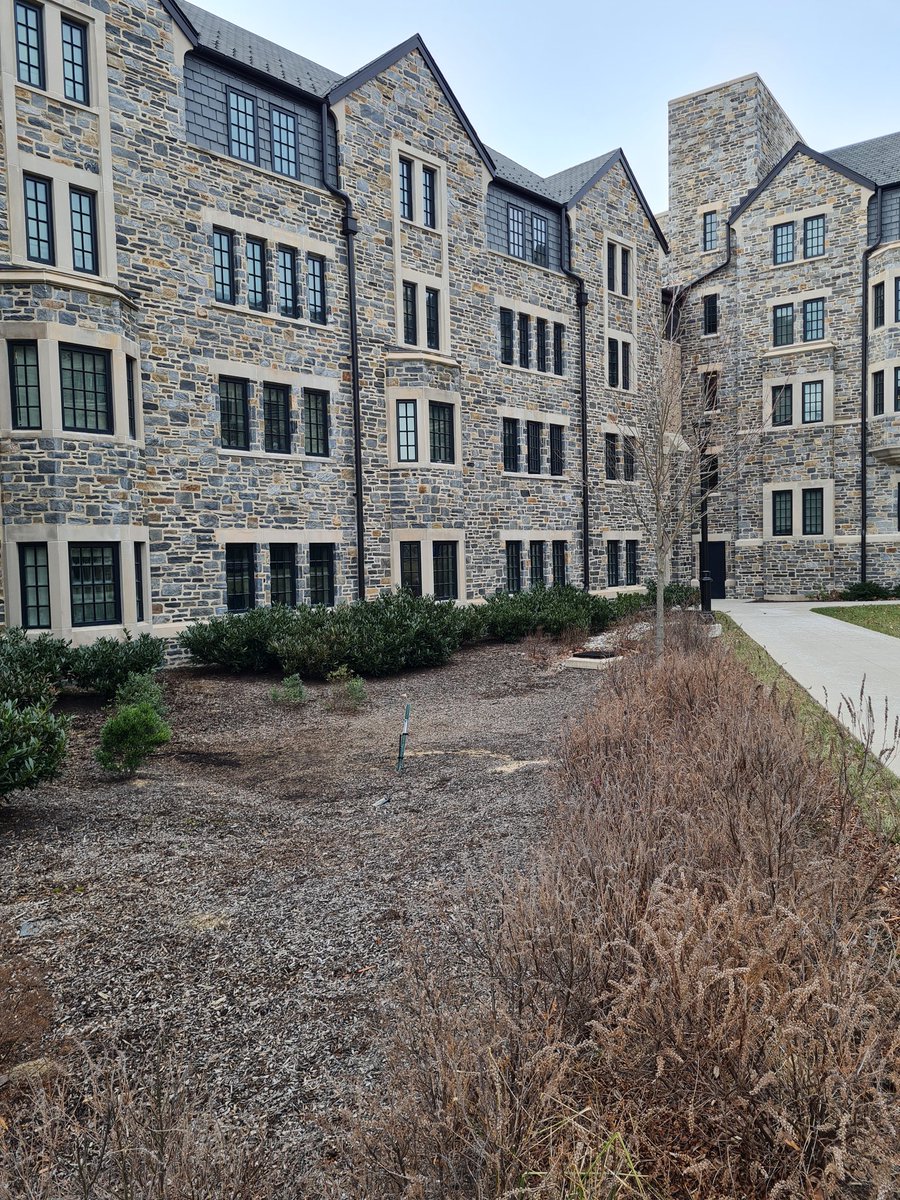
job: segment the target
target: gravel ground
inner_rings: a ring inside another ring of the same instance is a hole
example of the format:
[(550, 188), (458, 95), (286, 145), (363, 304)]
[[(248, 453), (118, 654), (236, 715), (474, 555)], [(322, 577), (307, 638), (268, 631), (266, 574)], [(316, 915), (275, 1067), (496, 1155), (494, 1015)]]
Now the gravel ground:
[[(198, 1079), (219, 1089), (232, 1108), (269, 1119), (272, 1155), (299, 1171), (315, 1163), (322, 1142), (317, 1123), (351, 1082), (368, 1082), (378, 1069), (373, 1038), (380, 995), (402, 967), (404, 933), (412, 929), (438, 931), (468, 883), (485, 886), (504, 863), (523, 862), (540, 833), (561, 731), (585, 710), (598, 686), (599, 674), (540, 663), (520, 645), (463, 651), (444, 669), (371, 682), (367, 707), (353, 714), (330, 710), (326, 685), (313, 686), (305, 706), (278, 706), (269, 699), (272, 678), (232, 678), (183, 668), (165, 676), (174, 740), (130, 782), (107, 781), (91, 759), (103, 713), (86, 702), (71, 705), (73, 732), (69, 766), (55, 786), (17, 796), (0, 814), (0, 923), (14, 930), (15, 947), (43, 969), (53, 1000), (56, 1037), (148, 1047), (161, 1030), (180, 1045)], [(394, 772), (405, 701), (413, 705), (406, 771)]]

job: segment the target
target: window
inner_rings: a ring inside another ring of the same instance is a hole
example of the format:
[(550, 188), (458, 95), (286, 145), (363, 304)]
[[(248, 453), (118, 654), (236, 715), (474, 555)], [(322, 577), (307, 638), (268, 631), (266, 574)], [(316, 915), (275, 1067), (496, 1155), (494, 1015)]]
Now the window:
[(270, 106), (271, 124), (272, 162), (274, 171), (295, 178), (298, 173), (297, 132), (297, 122), (295, 116), (274, 106)]
[(228, 231), (220, 229), (213, 229), (213, 261), (214, 295), (217, 302), (231, 305), (235, 303), (234, 264), (233, 251), (233, 235)]
[(900, 275), (898, 275), (895, 280), (894, 313), (894, 321), (900, 323)]
[(15, 17), (17, 76), (19, 82), (43, 90), (45, 86), (43, 9), (39, 6), (17, 0), (15, 7)]
[(621, 386), (622, 390), (630, 390), (631, 376), (631, 344), (623, 340), (621, 344)]
[(38, 353), (36, 341), (7, 341), (10, 381), (10, 387), (12, 406), (12, 424), (14, 429), (40, 429), (42, 422)]
[(616, 247), (614, 243), (608, 241), (607, 246), (607, 287), (609, 292), (615, 292), (616, 288)]
[(564, 375), (564, 334), (565, 326), (559, 323), (554, 323), (554, 344), (553, 355), (554, 353), (553, 367), (554, 373), (559, 376)]
[(429, 428), (430, 458), (432, 463), (451, 464), (455, 461), (454, 415), (454, 406), (448, 403), (429, 401)]
[(417, 284), (404, 281), (402, 291), (403, 307), (404, 343), (411, 345), (416, 345), (418, 340), (417, 329)]
[(278, 604), (293, 607), (297, 605), (297, 564), (296, 547), (291, 544), (270, 544), (270, 600), (273, 605)]
[(626, 540), (625, 545), (625, 582), (626, 586), (635, 586), (638, 582), (638, 540)]
[[(607, 287), (610, 292), (618, 292), (625, 297), (630, 294), (630, 249), (608, 241), (607, 246)], [(617, 290), (617, 259), (620, 266), (619, 285)]]
[(318, 389), (303, 389), (303, 399), (304, 451), (308, 456), (327, 457), (329, 453), (329, 393)]
[(540, 422), (534, 421), (526, 421), (527, 470), (528, 474), (540, 474), (542, 465), (542, 426)]
[(258, 238), (246, 237), (247, 302), (249, 307), (255, 311), (266, 311), (267, 307), (266, 250), (266, 243)]
[(824, 417), (824, 386), (822, 381), (808, 381), (802, 383), (802, 410), (801, 414), (803, 423), (815, 423), (822, 422)]
[(518, 317), (519, 359), (519, 366), (525, 368), (530, 367), (530, 317), (524, 313), (520, 313)]
[(263, 408), (264, 450), (269, 453), (291, 453), (290, 405), (290, 391), (289, 386), (265, 383), (263, 387)]
[(605, 475), (607, 479), (613, 480), (618, 478), (617, 462), (617, 435), (614, 433), (605, 433)]
[(126, 393), (129, 436), (134, 440), (137, 436), (137, 413), (136, 360), (129, 356), (126, 360)]
[(718, 333), (718, 294), (707, 295), (703, 299), (703, 335), (714, 335)]
[(607, 586), (611, 588), (620, 586), (620, 542), (617, 540), (610, 540), (606, 542), (607, 560)]
[(113, 433), (112, 389), (111, 384), (111, 353), (105, 350), (87, 350), (80, 347), (61, 344), (59, 348), (62, 398), (63, 429), (108, 433)]
[(335, 549), (333, 544), (323, 543), (312, 543), (309, 549), (309, 558), (310, 568), (309, 572), (310, 604), (317, 605), (333, 606), (335, 602)]
[(247, 611), (255, 607), (256, 600), (255, 591), (255, 546), (251, 544), (232, 544), (225, 547), (226, 604), (229, 612)]
[(21, 625), (27, 629), (36, 629), (49, 628), (51, 623), (48, 551), (46, 543), (20, 543), (18, 547), (20, 583), (21, 591)]
[(52, 265), (55, 261), (55, 251), (53, 233), (53, 206), (51, 181), (45, 178), (25, 174), (24, 179), (24, 193), (26, 232), (26, 249), (28, 260)]
[(549, 431), (550, 475), (555, 476), (562, 476), (564, 472), (564, 426), (550, 423)]
[(119, 556), (119, 546), (115, 543), (69, 543), (69, 572), (72, 625), (77, 627), (92, 625), (121, 623), (121, 606)]
[(230, 153), (241, 160), (252, 163), (256, 162), (256, 104), (253, 98), (236, 91), (228, 89), (229, 142)]
[(514, 205), (507, 205), (507, 241), (509, 254), (521, 259), (525, 259), (525, 242), (524, 229), (525, 213), (523, 209)]
[(548, 325), (546, 319), (541, 318), (537, 318), (536, 323), (536, 363), (538, 371), (546, 373), (548, 369), (547, 342)]
[(552, 545), (552, 577), (553, 585), (561, 587), (565, 586), (567, 582), (567, 544), (565, 540), (553, 540)]
[(793, 422), (792, 385), (779, 385), (772, 388), (772, 426), (789, 426)]
[(423, 224), (430, 228), (435, 228), (437, 224), (436, 201), (436, 189), (437, 173), (435, 169), (430, 167), (422, 167), (423, 209)]
[(277, 252), (277, 275), (279, 306), (279, 314), (284, 317), (294, 318), (298, 316), (299, 310), (299, 302), (296, 257), (294, 249), (289, 247), (279, 246)]
[(249, 420), (248, 386), (245, 380), (221, 377), (219, 381), (221, 443), (223, 449), (250, 450)]
[(715, 371), (710, 372), (704, 372), (701, 377), (702, 392), (705, 411), (713, 411), (718, 409), (719, 401), (719, 373)]
[(529, 545), (529, 562), (530, 570), (529, 579), (531, 587), (543, 587), (545, 583), (544, 541), (531, 541)]
[(507, 541), (505, 546), (506, 560), (506, 590), (510, 593), (517, 593), (521, 591), (522, 583), (521, 559), (522, 549), (522, 541)]
[(144, 547), (142, 543), (135, 543), (133, 547), (134, 580), (135, 586), (135, 609), (137, 622), (143, 622), (145, 618), (144, 595)]
[(400, 586), (416, 596), (422, 596), (422, 580), (421, 543), (417, 541), (408, 541), (399, 543), (400, 561)]
[(69, 187), (73, 264), (74, 270), (95, 274), (99, 272), (96, 218), (96, 197), (93, 193), (76, 188)]
[(508, 365), (512, 364), (514, 360), (514, 315), (511, 309), (500, 308), (500, 317), (501, 362)]
[(883, 415), (885, 410), (885, 375), (884, 370), (880, 370), (873, 373), (872, 378), (872, 411), (875, 416)]
[(436, 541), (432, 543), (433, 566), (434, 593), (436, 600), (458, 600), (458, 578), (457, 543), (452, 541)]
[(621, 295), (626, 296), (630, 295), (630, 250), (625, 247), (621, 247), (620, 252), (621, 274)]
[(777, 305), (773, 309), (773, 346), (780, 346), (793, 344), (794, 338), (794, 304)]
[(607, 363), (608, 371), (608, 383), (610, 387), (619, 387), (619, 343), (617, 339), (608, 338), (608, 359)]
[(824, 339), (825, 299), (804, 300), (803, 307), (803, 336), (805, 342)]
[(625, 481), (634, 481), (636, 472), (636, 464), (635, 439), (630, 436), (623, 436), (623, 477)]
[(710, 454), (703, 454), (701, 460), (701, 490), (705, 495), (717, 490), (719, 486), (719, 463), (718, 456)]
[(788, 490), (781, 490), (772, 492), (772, 513), (773, 517), (772, 530), (774, 536), (791, 536), (793, 531), (792, 512), (792, 492)]
[(885, 285), (883, 281), (874, 285), (872, 292), (873, 327), (877, 328), (885, 325)]
[(399, 462), (415, 462), (418, 458), (417, 420), (417, 402), (413, 400), (397, 400), (397, 456)]
[(900, 412), (900, 367), (896, 367), (894, 374), (894, 412)]
[(89, 91), (87, 29), (85, 25), (63, 16), (61, 20), (62, 53), (64, 92), (66, 98), (84, 105), (89, 105)]
[(439, 291), (428, 286), (425, 290), (426, 341), (427, 349), (439, 350), (440, 346), (439, 325)]
[(714, 211), (708, 211), (703, 214), (702, 221), (702, 244), (704, 252), (714, 250), (718, 247), (718, 214)]
[(794, 234), (795, 228), (793, 222), (776, 225), (773, 230), (773, 262), (777, 265), (794, 261)]
[(807, 488), (802, 490), (802, 531), (804, 536), (821, 536), (824, 531), (824, 492), (822, 488)]
[(503, 417), (502, 424), (503, 470), (510, 472), (518, 472), (520, 468), (519, 419)]
[(546, 217), (532, 213), (531, 218), (532, 244), (532, 261), (537, 265), (544, 267), (548, 266), (548, 225)]
[(412, 221), (414, 217), (413, 198), (413, 165), (411, 161), (401, 157), (399, 161), (399, 186), (400, 214), (401, 218)]
[(327, 319), (325, 281), (325, 259), (319, 255), (309, 254), (307, 262), (307, 288), (308, 318), (312, 323), (325, 324)]
[(804, 218), (804, 258), (820, 257), (825, 251), (825, 215)]

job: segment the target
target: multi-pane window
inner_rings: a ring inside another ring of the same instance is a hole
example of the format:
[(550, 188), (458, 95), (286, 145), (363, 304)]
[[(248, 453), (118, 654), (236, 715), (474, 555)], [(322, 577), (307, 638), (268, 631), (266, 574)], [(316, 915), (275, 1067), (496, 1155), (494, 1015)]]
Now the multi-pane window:
[(515, 540), (506, 542), (505, 548), (506, 562), (506, 590), (510, 593), (518, 593), (522, 586), (522, 565), (521, 561), (522, 553), (522, 541)]
[(630, 539), (625, 541), (625, 586), (635, 586), (638, 582), (638, 540)]
[(7, 341), (12, 407), (12, 424), (15, 429), (37, 429), (41, 427), (41, 402), (37, 341)]
[(824, 420), (824, 385), (822, 380), (818, 381), (805, 381), (802, 385), (802, 409), (801, 414), (803, 423), (818, 423)]
[(607, 540), (606, 546), (607, 560), (607, 586), (611, 588), (620, 586), (620, 540)]
[(702, 219), (702, 244), (704, 252), (716, 249), (718, 245), (718, 214), (714, 211), (704, 212)]
[(701, 479), (701, 489), (703, 493), (708, 494), (717, 490), (719, 485), (719, 463), (718, 456), (710, 454), (702, 454), (700, 467)]
[(634, 437), (626, 435), (623, 438), (623, 476), (624, 480), (629, 482), (634, 481), (636, 472), (636, 449)]
[(297, 559), (296, 546), (292, 544), (270, 544), (270, 595), (271, 603), (294, 607), (297, 603)]
[(788, 426), (792, 424), (793, 416), (793, 390), (791, 384), (773, 386), (772, 391), (772, 426)]
[(525, 259), (525, 213), (523, 209), (510, 203), (507, 208), (507, 242), (509, 254), (521, 259)]
[(719, 399), (719, 373), (715, 371), (703, 372), (701, 379), (704, 408), (708, 411), (712, 411), (718, 409)]
[(524, 313), (519, 313), (518, 318), (519, 367), (528, 368), (530, 365), (530, 317)]
[(213, 229), (213, 259), (214, 297), (217, 302), (227, 304), (235, 304), (234, 257), (233, 233), (222, 229)]
[(400, 572), (400, 586), (417, 596), (422, 596), (422, 576), (421, 541), (404, 541), (399, 544)]
[(404, 339), (405, 344), (416, 345), (418, 340), (417, 325), (417, 287), (415, 283), (404, 281), (402, 288)]
[(518, 472), (520, 468), (520, 443), (519, 420), (515, 418), (503, 417), (502, 425), (503, 469), (509, 472)]
[(539, 372), (546, 372), (548, 369), (548, 357), (547, 350), (548, 324), (545, 318), (536, 318), (536, 365)]
[(439, 301), (439, 293), (437, 289), (426, 287), (425, 294), (426, 340), (427, 349), (439, 350), (440, 346)]
[(792, 510), (793, 496), (791, 490), (778, 490), (772, 492), (772, 530), (774, 536), (792, 536), (793, 528), (793, 519)]
[(608, 352), (607, 359), (608, 383), (610, 387), (619, 387), (619, 344), (618, 339), (612, 338), (608, 338)]
[(435, 169), (430, 167), (422, 167), (423, 224), (430, 228), (435, 228), (437, 224), (437, 173)]
[(229, 89), (228, 94), (229, 139), (230, 153), (241, 160), (253, 163), (256, 159), (256, 104), (253, 98), (242, 93)]
[(885, 285), (883, 281), (874, 285), (872, 292), (872, 319), (874, 328), (882, 327), (885, 323)]
[(221, 444), (224, 449), (249, 450), (250, 446), (248, 388), (247, 380), (221, 377), (219, 381)]
[(898, 275), (895, 280), (894, 311), (894, 321), (900, 323), (900, 275)]
[(29, 260), (52, 265), (55, 260), (55, 253), (53, 233), (53, 206), (51, 181), (45, 178), (26, 174), (24, 178), (24, 196), (26, 231), (26, 250)]
[(458, 544), (454, 541), (435, 541), (432, 546), (434, 594), (437, 600), (458, 600), (458, 564), (457, 560)]
[(291, 453), (290, 403), (290, 389), (287, 385), (266, 383), (263, 386), (263, 408), (264, 450), (269, 453)]
[(249, 307), (256, 311), (267, 311), (266, 244), (263, 240), (253, 237), (247, 237), (246, 243), (247, 301)]
[(307, 261), (307, 289), (308, 319), (312, 322), (325, 325), (327, 318), (326, 294), (325, 281), (325, 259), (319, 255), (309, 254)]
[(607, 242), (607, 287), (610, 292), (616, 291), (616, 245), (611, 242)]
[(794, 344), (794, 304), (774, 305), (773, 312), (773, 346), (780, 346)]
[(86, 105), (89, 103), (88, 48), (87, 42), (88, 34), (86, 26), (67, 17), (61, 17), (62, 54), (64, 94), (67, 99)]
[(137, 436), (137, 365), (134, 358), (126, 356), (126, 400), (129, 436), (134, 440)]
[(309, 578), (310, 604), (317, 605), (333, 606), (335, 602), (335, 549), (332, 543), (311, 543), (309, 549)]
[(532, 243), (532, 261), (537, 265), (545, 267), (548, 265), (548, 225), (546, 217), (536, 214), (532, 214), (531, 219)]
[(718, 294), (713, 294), (703, 297), (703, 335), (713, 335), (718, 333), (719, 318), (718, 313)]
[(622, 390), (630, 390), (631, 380), (631, 344), (623, 340), (621, 344), (621, 368), (620, 377)]
[(544, 555), (545, 543), (541, 541), (531, 541), (529, 545), (529, 565), (530, 569), (529, 580), (531, 587), (543, 587), (545, 583), (545, 564)]
[(274, 106), (270, 106), (272, 157), (273, 168), (276, 172), (296, 178), (298, 172), (297, 133), (296, 116)]
[(535, 421), (526, 421), (527, 470), (528, 474), (540, 474), (542, 463), (542, 423)]
[(299, 302), (296, 253), (292, 247), (279, 246), (277, 250), (277, 275), (279, 314), (284, 317), (294, 318), (298, 316), (299, 310)]
[(824, 339), (825, 309), (825, 302), (824, 298), (803, 301), (803, 336), (805, 342)]
[(552, 581), (554, 586), (562, 587), (566, 585), (567, 579), (567, 544), (565, 540), (553, 540), (552, 545)]
[(794, 261), (794, 237), (795, 227), (793, 221), (775, 226), (773, 230), (773, 263), (778, 264), (788, 263)]
[(48, 551), (46, 543), (20, 543), (18, 548), (21, 595), (21, 623), (24, 628), (29, 629), (49, 628), (51, 623)]
[(121, 603), (119, 557), (119, 545), (115, 543), (69, 543), (69, 573), (72, 626), (81, 626), (121, 623)]
[(880, 370), (873, 373), (872, 378), (872, 403), (873, 415), (878, 416), (884, 414), (885, 408), (885, 375), (884, 370)]
[(618, 457), (617, 450), (617, 434), (609, 432), (605, 434), (605, 475), (607, 479), (613, 480), (618, 478), (618, 474), (617, 461)]
[(820, 257), (825, 251), (825, 215), (819, 215), (804, 218), (804, 258)]
[(400, 157), (399, 162), (399, 191), (400, 213), (401, 218), (412, 221), (414, 216), (413, 199), (413, 165), (411, 160)]
[(554, 323), (553, 362), (553, 370), (555, 374), (561, 376), (564, 372), (564, 337), (565, 327), (560, 323)]
[(111, 352), (104, 350), (87, 350), (81, 347), (61, 344), (59, 348), (63, 425), (64, 429), (108, 433), (113, 433)]
[(802, 489), (802, 535), (811, 536), (823, 535), (824, 531), (824, 490), (819, 487)]
[(143, 622), (145, 618), (144, 593), (144, 547), (142, 543), (135, 543), (133, 547), (133, 558), (135, 593), (135, 613), (137, 622)]
[(451, 464), (455, 461), (454, 406), (443, 402), (429, 401), (429, 429), (430, 459), (432, 463)]
[(514, 314), (512, 310), (505, 308), (500, 308), (500, 328), (501, 362), (508, 365), (512, 364), (514, 360)]
[(900, 367), (896, 367), (894, 373), (894, 402), (893, 406), (895, 412), (900, 412)]
[(396, 412), (397, 416), (397, 456), (399, 462), (415, 462), (418, 458), (417, 403), (415, 399), (397, 400)]
[(99, 272), (96, 212), (96, 194), (77, 188), (69, 187), (73, 264), (74, 270), (95, 274)]
[(327, 457), (329, 453), (329, 393), (323, 390), (306, 388), (303, 392), (304, 453), (308, 455), (318, 457)]
[(551, 476), (561, 476), (564, 472), (564, 426), (550, 423), (549, 428), (549, 440), (550, 472)]
[(226, 605), (229, 612), (247, 611), (255, 607), (256, 599), (255, 574), (255, 545), (249, 544), (226, 544), (225, 552)]
[(630, 250), (626, 247), (621, 247), (620, 252), (621, 274), (621, 294), (627, 297), (630, 293)]
[(15, 20), (17, 75), (19, 82), (41, 89), (45, 86), (43, 11), (40, 6), (17, 0), (15, 7)]

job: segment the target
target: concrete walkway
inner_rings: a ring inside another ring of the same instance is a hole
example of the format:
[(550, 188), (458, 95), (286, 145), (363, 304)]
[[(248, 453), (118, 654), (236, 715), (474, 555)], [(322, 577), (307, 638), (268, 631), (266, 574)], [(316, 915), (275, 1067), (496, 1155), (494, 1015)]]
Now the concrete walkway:
[[(843, 607), (839, 604), (784, 603), (716, 600), (713, 608), (731, 616), (733, 620), (818, 701), (823, 704), (853, 732), (846, 711), (839, 713), (842, 697), (847, 697), (858, 708), (861, 688), (865, 679), (865, 695), (871, 702), (875, 719), (876, 751), (882, 749), (885, 702), (889, 712), (888, 739), (892, 738), (895, 721), (900, 717), (900, 639), (812, 612), (812, 608)], [(900, 776), (900, 745), (896, 745), (887, 764)]]

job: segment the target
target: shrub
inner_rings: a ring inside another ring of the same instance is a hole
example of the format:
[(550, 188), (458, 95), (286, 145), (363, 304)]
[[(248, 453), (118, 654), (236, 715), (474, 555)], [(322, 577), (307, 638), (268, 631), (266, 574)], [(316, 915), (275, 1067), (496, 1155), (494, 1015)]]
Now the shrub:
[(309, 699), (300, 675), (294, 674), (284, 678), (281, 685), (271, 688), (270, 695), (272, 701), (277, 703), (300, 704), (304, 703)]
[(69, 642), (46, 633), (30, 638), (22, 628), (14, 627), (0, 633), (0, 700), (11, 700), (21, 705), (40, 705), (51, 702), (55, 697), (68, 673), (72, 652)]
[(66, 718), (53, 715), (46, 704), (17, 706), (12, 700), (0, 700), (0, 796), (19, 789), (32, 788), (56, 775), (62, 764), (66, 754), (68, 723)]
[(147, 704), (157, 712), (160, 716), (164, 716), (166, 711), (161, 687), (152, 675), (146, 674), (131, 673), (117, 689), (115, 695), (115, 703), (117, 708), (138, 705)]
[(363, 679), (353, 674), (345, 665), (328, 674), (328, 680), (331, 685), (329, 701), (331, 708), (340, 711), (355, 711), (362, 707), (368, 700), (367, 690)]
[(900, 588), (890, 589), (874, 582), (858, 582), (853, 584), (839, 593), (839, 599), (850, 601), (861, 601), (887, 599), (900, 595)]
[(219, 666), (236, 673), (266, 671), (279, 665), (279, 657), (270, 647), (283, 636), (286, 629), (294, 622), (296, 611), (277, 605), (269, 608), (256, 608), (244, 613), (231, 613), (202, 622), (195, 623), (179, 633), (177, 640), (196, 662)]
[(84, 689), (98, 692), (105, 700), (114, 697), (118, 688), (133, 674), (144, 675), (159, 669), (162, 665), (165, 657), (165, 646), (163, 640), (144, 633), (134, 640), (126, 631), (124, 639), (101, 637), (91, 644), (75, 648), (72, 652), (69, 671), (74, 684)]
[[(676, 583), (669, 583), (664, 586), (664, 606), (669, 607), (677, 606), (683, 609), (687, 608), (698, 607), (700, 603), (700, 594), (699, 589), (686, 584)], [(656, 581), (651, 579), (646, 583), (647, 595), (645, 603), (652, 607), (656, 602)]]
[(107, 720), (101, 731), (100, 745), (95, 755), (98, 762), (104, 769), (117, 774), (131, 775), (155, 749), (171, 740), (171, 728), (149, 703), (124, 706)]

